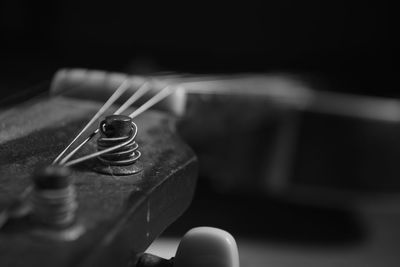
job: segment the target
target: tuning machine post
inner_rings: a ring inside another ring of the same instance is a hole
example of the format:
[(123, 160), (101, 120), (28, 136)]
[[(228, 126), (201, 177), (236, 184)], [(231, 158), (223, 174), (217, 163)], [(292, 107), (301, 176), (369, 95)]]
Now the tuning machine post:
[(38, 168), (32, 177), (33, 183), (33, 188), (31, 192), (30, 202), (31, 208), (31, 217), (35, 225), (33, 233), (52, 239), (68, 241), (77, 239), (84, 231), (83, 226), (78, 223), (76, 219), (76, 212), (78, 205), (76, 191), (70, 172), (68, 168), (56, 165), (52, 165), (44, 167)]
[(113, 149), (112, 151), (103, 154), (98, 157), (100, 164), (94, 168), (98, 172), (110, 175), (129, 175), (138, 173), (142, 170), (141, 165), (137, 162), (141, 155), (138, 144), (135, 139), (138, 132), (138, 127), (129, 116), (121, 115), (109, 115), (101, 122), (99, 127), (100, 131), (100, 136), (97, 141), (97, 148), (99, 152), (104, 152), (108, 150)]

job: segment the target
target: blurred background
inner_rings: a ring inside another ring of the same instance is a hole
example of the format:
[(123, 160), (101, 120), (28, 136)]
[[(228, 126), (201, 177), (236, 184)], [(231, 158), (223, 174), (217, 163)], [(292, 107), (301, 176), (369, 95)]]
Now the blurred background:
[(107, 69), (131, 68), (137, 71), (171, 70), (198, 73), (223, 72), (278, 71), (310, 72), (325, 76), (336, 90), (349, 90), (378, 95), (396, 95), (392, 87), (394, 80), (393, 70), (394, 62), (393, 56), (395, 35), (394, 10), (389, 1), (330, 1), (322, 3), (318, 1), (282, 1), (222, 3), (215, 2), (192, 1), (182, 4), (127, 1), (50, 1), (34, 2), (23, 0), (3, 0), (0, 5), (1, 63), (3, 80), (10, 76), (37, 79), (46, 77), (60, 67), (73, 66)]
[[(0, 4), (0, 94), (2, 98), (23, 91), (33, 85), (49, 79), (60, 67), (80, 67), (143, 74), (171, 71), (179, 73), (208, 74), (264, 73), (272, 77), (294, 80), (312, 91), (384, 99), (394, 104), (399, 95), (395, 70), (394, 42), (397, 31), (394, 21), (396, 8), (388, 1), (266, 1), (255, 3), (242, 1), (226, 3), (192, 1), (182, 4), (128, 1), (47, 1), (3, 0)], [(165, 235), (158, 244), (167, 244), (166, 251), (172, 251), (178, 237), (194, 226), (208, 225), (226, 229), (237, 237), (243, 266), (369, 266), (397, 266), (400, 262), (397, 249), (400, 245), (399, 164), (400, 143), (397, 138), (400, 131), (397, 120), (374, 120), (307, 111), (300, 112), (275, 104), (267, 105), (262, 101), (238, 98), (211, 102), (218, 105), (196, 111), (209, 112), (202, 118), (190, 116), (179, 124), (182, 135), (199, 156), (201, 168), (197, 194), (189, 211), (166, 231)], [(204, 131), (204, 123), (215, 127)], [(393, 117), (400, 115), (395, 107)], [(225, 124), (216, 126), (222, 118)]]

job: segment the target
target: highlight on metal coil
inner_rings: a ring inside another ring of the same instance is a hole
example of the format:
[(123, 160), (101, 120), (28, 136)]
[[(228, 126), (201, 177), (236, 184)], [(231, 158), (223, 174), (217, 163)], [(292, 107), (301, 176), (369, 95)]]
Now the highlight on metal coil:
[[(100, 129), (101, 135), (97, 141), (97, 147), (99, 152), (122, 145), (120, 148), (115, 149), (109, 152), (99, 155), (98, 158), (102, 163), (106, 165), (119, 166), (123, 166), (130, 165), (136, 162), (140, 157), (142, 152), (138, 151), (139, 145), (135, 140), (138, 131), (137, 126), (132, 120), (130, 123), (130, 130), (128, 134), (124, 136), (116, 137), (107, 137), (105, 128), (106, 126), (105, 122), (101, 122)], [(121, 144), (127, 143), (124, 145)]]

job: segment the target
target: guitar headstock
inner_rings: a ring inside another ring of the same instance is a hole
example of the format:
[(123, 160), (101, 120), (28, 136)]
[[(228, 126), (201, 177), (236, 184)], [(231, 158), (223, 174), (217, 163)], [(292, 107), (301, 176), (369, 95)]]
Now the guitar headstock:
[[(96, 157), (72, 166), (66, 171), (65, 166), (51, 165), (54, 159), (80, 130), (101, 107), (102, 103), (87, 97), (70, 97), (59, 95), (42, 96), (1, 112), (0, 141), (0, 203), (2, 207), (2, 214), (15, 204), (21, 202), (20, 196), (30, 187), (31, 191), (23, 201), (27, 211), (19, 210), (20, 214), (9, 216), (0, 229), (0, 260), (2, 266), (126, 266), (129, 261), (136, 261), (135, 255), (143, 252), (156, 237), (170, 224), (180, 216), (189, 205), (193, 195), (197, 172), (197, 160), (191, 149), (180, 140), (175, 131), (175, 116), (168, 112), (152, 110), (145, 111), (133, 120), (138, 130), (133, 142), (139, 145), (133, 150), (140, 151), (140, 158), (127, 165), (109, 166)], [(46, 209), (56, 202), (65, 208), (69, 206), (76, 207), (68, 210), (70, 217), (65, 224), (49, 219), (49, 215), (66, 216), (60, 209), (52, 213)], [(61, 188), (51, 185), (47, 187), (46, 182), (51, 184), (54, 177), (60, 180), (62, 189), (68, 199), (66, 206), (53, 197), (51, 190)], [(98, 139), (92, 139), (74, 157), (82, 157), (100, 150)], [(93, 131), (101, 126), (105, 116), (101, 116), (87, 131)], [(106, 126), (114, 126), (116, 122), (109, 118)], [(104, 127), (101, 137), (105, 137), (109, 130)], [(136, 109), (129, 108), (125, 112), (130, 113)], [(113, 106), (110, 110), (115, 110), (118, 106)], [(117, 124), (122, 120), (117, 119)]]

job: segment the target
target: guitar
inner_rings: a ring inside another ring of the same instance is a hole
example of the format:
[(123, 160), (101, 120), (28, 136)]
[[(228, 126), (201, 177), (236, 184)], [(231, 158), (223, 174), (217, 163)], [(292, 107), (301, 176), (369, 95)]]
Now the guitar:
[[(77, 206), (66, 213), (75, 219), (63, 218), (64, 214), (56, 211), (36, 220), (31, 214), (9, 219), (2, 227), (0, 234), (0, 250), (1, 266), (127, 266), (128, 262), (135, 261), (135, 253), (143, 252), (155, 238), (187, 208), (194, 193), (197, 169), (197, 160), (191, 149), (181, 141), (175, 133), (173, 116), (163, 112), (149, 111), (144, 113), (135, 121), (140, 132), (135, 140), (140, 146), (141, 157), (134, 165), (136, 169), (130, 174), (119, 175), (95, 170), (96, 166), (106, 167), (95, 160), (75, 167), (67, 179), (74, 180), (66, 187), (75, 189), (73, 195), (68, 201)], [(53, 186), (35, 184), (34, 179), (45, 179), (47, 174), (33, 174), (36, 172), (51, 172), (50, 176), (58, 175), (59, 170), (36, 170), (38, 165), (49, 166), (70, 139), (99, 108), (99, 103), (95, 101), (75, 99), (61, 96), (46, 96), (41, 96), (1, 113), (3, 124), (1, 130), (1, 159), (0, 180), (1, 187), (0, 200), (6, 207), (34, 183), (34, 199), (33, 210), (47, 209), (46, 205), (52, 205), (51, 200), (46, 202), (46, 196), (41, 194)], [(96, 150), (97, 144), (93, 141), (79, 153), (86, 154)], [(55, 203), (65, 209), (71, 209), (68, 205)], [(61, 200), (53, 199), (53, 203)], [(67, 223), (59, 223), (60, 219)]]
[[(177, 134), (176, 127), (179, 117), (188, 116), (198, 109), (202, 98), (212, 103), (224, 96), (234, 100), (248, 98), (251, 103), (259, 101), (261, 109), (251, 114), (261, 114), (272, 105), (284, 106), (287, 110), (310, 110), (376, 120), (397, 119), (387, 110), (371, 113), (369, 107), (372, 103), (379, 107), (381, 103), (367, 98), (357, 101), (339, 95), (332, 98), (328, 93), (318, 93), (292, 81), (261, 75), (246, 75), (213, 77), (203, 76), (162, 75), (145, 77), (76, 69), (78, 70), (62, 70), (56, 74), (50, 86), (49, 94), (43, 94), (1, 112), (0, 161), (0, 202), (3, 208), (0, 235), (0, 257), (2, 266), (126, 266), (138, 262), (141, 254), (163, 231), (187, 209), (194, 194), (198, 165), (196, 156)], [(237, 116), (244, 116), (236, 108)], [(72, 146), (67, 145), (74, 138)]]
[[(62, 70), (56, 75), (50, 88), (50, 94), (40, 95), (1, 113), (3, 124), (1, 130), (0, 202), (2, 206), (0, 217), (0, 254), (1, 266), (163, 266), (185, 266), (192, 261), (193, 246), (197, 246), (201, 256), (215, 254), (217, 250), (219, 266), (238, 266), (237, 249), (234, 240), (226, 231), (210, 228), (193, 229), (183, 238), (180, 253), (173, 261), (142, 253), (163, 230), (183, 213), (189, 205), (194, 193), (197, 174), (197, 159), (193, 152), (176, 134), (176, 116), (181, 113), (184, 102), (181, 91), (160, 89), (158, 82), (144, 78), (78, 70)], [(134, 99), (142, 96), (149, 97), (148, 101), (136, 109), (131, 108)], [(123, 106), (112, 105), (117, 98), (129, 97)], [(159, 100), (164, 111), (148, 110)], [(87, 100), (82, 97), (92, 89), (100, 90)], [(195, 261), (200, 266), (209, 266), (208, 258)], [(108, 99), (104, 105), (94, 100), (99, 96), (104, 96)], [(71, 92), (79, 94), (78, 99), (67, 95)], [(103, 78), (99, 85), (91, 78)], [(67, 88), (66, 93), (57, 92)], [(98, 138), (92, 138), (99, 132)], [(75, 134), (73, 141), (67, 144)]]

